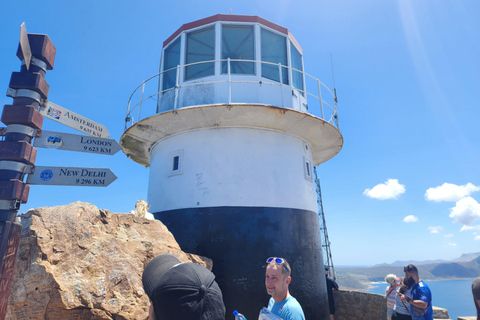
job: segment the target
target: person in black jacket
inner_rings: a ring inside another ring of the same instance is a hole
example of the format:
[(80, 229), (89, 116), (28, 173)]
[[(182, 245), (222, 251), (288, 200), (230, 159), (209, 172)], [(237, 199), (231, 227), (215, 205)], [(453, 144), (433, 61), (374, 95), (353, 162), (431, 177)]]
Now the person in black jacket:
[(334, 320), (336, 318), (334, 317), (335, 311), (335, 307), (333, 295), (333, 290), (337, 290), (339, 289), (338, 285), (334, 279), (328, 276), (329, 274), (329, 268), (325, 266), (325, 272), (327, 288), (329, 306), (330, 314), (330, 320)]

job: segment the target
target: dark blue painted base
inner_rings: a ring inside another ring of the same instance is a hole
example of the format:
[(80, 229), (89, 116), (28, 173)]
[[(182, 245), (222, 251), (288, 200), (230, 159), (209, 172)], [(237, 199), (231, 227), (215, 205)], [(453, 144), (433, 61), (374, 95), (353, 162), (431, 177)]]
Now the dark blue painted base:
[(329, 314), (318, 218), (317, 212), (285, 208), (245, 207), (211, 207), (173, 210), (154, 214), (156, 219), (161, 220), (173, 234), (183, 251), (208, 257), (213, 260), (213, 271), (222, 290), (227, 311), (227, 319), (233, 319), (232, 311), (237, 310), (251, 320), (257, 320), (260, 309), (268, 304), (269, 297), (266, 292), (264, 282), (266, 259), (271, 256), (285, 257), (292, 267), (292, 280), (289, 291), (302, 305), (306, 318), (310, 320), (329, 320)]

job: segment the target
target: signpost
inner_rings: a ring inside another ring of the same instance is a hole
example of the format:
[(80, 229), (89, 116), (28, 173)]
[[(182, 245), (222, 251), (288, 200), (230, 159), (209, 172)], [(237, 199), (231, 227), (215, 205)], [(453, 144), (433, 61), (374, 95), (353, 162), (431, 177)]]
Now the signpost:
[(77, 130), (92, 136), (102, 138), (108, 138), (110, 135), (106, 127), (88, 119), (69, 110), (55, 104), (49, 101), (47, 101), (40, 109), (40, 113), (44, 116), (50, 119), (58, 122)]
[(56, 132), (43, 130), (40, 135), (35, 138), (34, 143), (34, 147), (64, 150), (111, 155), (117, 153), (121, 148), (119, 144), (113, 139), (109, 139), (97, 138), (88, 136)]
[(85, 186), (106, 187), (118, 178), (116, 176), (110, 169), (104, 168), (90, 168), (68, 167), (39, 166), (35, 166), (32, 173), (28, 175), (27, 182), (28, 184), (39, 185), (54, 185), (77, 186)]
[[(106, 187), (118, 178), (109, 168), (90, 168), (35, 166), (37, 147), (112, 155), (122, 149), (114, 139), (106, 139), (110, 136), (106, 127), (46, 100), (48, 96), (49, 86), (44, 78), (46, 71), (52, 69), (55, 59), (56, 49), (48, 36), (39, 34), (27, 34), (24, 22), (20, 28), (20, 41), (17, 57), (24, 61), (26, 68), (21, 67), (21, 71), (12, 73), (7, 95), (15, 100), (11, 105), (4, 105), (1, 120), (7, 127), (0, 127), (0, 213), (0, 320), (5, 320), (21, 233), (22, 225), (14, 222), (21, 204), (27, 202), (30, 184), (41, 185), (85, 186)], [(56, 121), (87, 134), (88, 136), (46, 131), (42, 131), (43, 116)], [(28, 173), (26, 184), (23, 180)]]

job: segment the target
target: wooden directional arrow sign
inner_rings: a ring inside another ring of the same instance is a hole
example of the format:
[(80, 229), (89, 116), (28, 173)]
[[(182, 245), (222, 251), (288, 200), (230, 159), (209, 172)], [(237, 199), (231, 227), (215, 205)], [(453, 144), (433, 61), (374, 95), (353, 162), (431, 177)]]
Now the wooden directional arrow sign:
[(111, 139), (96, 138), (88, 136), (64, 133), (42, 130), (39, 136), (35, 138), (34, 143), (35, 147), (55, 149), (74, 151), (110, 155), (117, 153), (121, 148), (119, 144), (115, 140)]
[(28, 175), (27, 184), (40, 185), (54, 185), (77, 186), (83, 186), (106, 187), (118, 178), (116, 176), (110, 169), (102, 168), (89, 168), (67, 167), (37, 166), (34, 167), (34, 172)]
[(55, 104), (49, 101), (44, 105), (40, 108), (40, 113), (46, 117), (53, 120), (68, 126), (72, 128), (95, 137), (103, 138), (107, 138), (110, 136), (106, 127), (90, 120), (69, 110)]

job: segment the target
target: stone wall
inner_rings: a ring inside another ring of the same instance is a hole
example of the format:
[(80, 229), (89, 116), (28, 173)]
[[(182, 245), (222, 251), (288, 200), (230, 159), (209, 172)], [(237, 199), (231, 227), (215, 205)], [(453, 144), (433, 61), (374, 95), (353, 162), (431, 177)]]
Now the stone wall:
[[(385, 295), (368, 293), (357, 291), (340, 290), (338, 291), (334, 291), (334, 296), (336, 312), (335, 315), (335, 320), (382, 320), (386, 319), (387, 310), (386, 303), (386, 299)], [(448, 310), (433, 306), (434, 315), (434, 319), (449, 319)]]
[(334, 296), (336, 312), (335, 315), (335, 320), (372, 320), (377, 319), (381, 320), (386, 319), (387, 310), (386, 303), (386, 297), (383, 295), (354, 291), (340, 290), (338, 291), (334, 291)]

